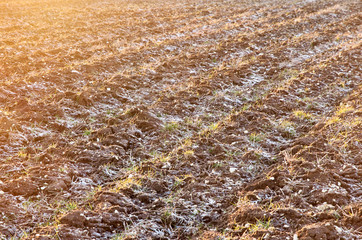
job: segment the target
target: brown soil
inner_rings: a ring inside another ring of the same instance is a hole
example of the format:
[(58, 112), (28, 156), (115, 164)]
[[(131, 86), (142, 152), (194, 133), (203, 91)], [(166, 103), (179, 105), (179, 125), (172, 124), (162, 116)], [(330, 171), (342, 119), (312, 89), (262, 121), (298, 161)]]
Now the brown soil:
[(362, 149), (361, 20), (362, 4), (356, 0), (263, 0), (167, 1), (81, 0), (0, 0), (0, 239), (316, 239), (362, 239)]

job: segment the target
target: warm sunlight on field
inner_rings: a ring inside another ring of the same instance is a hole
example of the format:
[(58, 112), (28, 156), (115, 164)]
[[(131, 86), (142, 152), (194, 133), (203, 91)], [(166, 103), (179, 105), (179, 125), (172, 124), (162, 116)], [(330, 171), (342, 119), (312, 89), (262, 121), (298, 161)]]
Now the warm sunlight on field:
[(0, 239), (276, 239), (361, 239), (362, 200), (361, 193), (361, 48), (361, 3), (356, 0), (146, 0), (0, 0)]

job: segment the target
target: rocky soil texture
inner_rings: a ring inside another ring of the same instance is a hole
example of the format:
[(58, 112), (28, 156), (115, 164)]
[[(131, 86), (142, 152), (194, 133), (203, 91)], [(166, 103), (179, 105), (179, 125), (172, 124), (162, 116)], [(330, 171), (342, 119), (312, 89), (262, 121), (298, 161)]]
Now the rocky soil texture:
[(0, 0), (0, 239), (291, 239), (362, 239), (362, 122), (361, 41), (362, 3), (357, 0), (161, 0), (14, 0), (10, 1)]

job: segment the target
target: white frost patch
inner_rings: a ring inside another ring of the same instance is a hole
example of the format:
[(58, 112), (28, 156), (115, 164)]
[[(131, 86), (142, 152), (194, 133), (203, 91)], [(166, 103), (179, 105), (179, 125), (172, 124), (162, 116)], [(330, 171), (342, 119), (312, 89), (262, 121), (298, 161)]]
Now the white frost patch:
[(319, 211), (324, 211), (330, 209), (334, 209), (334, 206), (330, 204), (327, 204), (325, 201), (324, 203), (316, 207)]
[(252, 86), (263, 81), (264, 79), (265, 78), (261, 75), (255, 74), (253, 74), (246, 79), (248, 82), (250, 87), (251, 86)]
[(86, 190), (90, 188), (92, 186), (96, 186), (96, 185), (92, 179), (88, 178), (79, 177), (77, 180), (78, 181), (72, 182), (72, 188), (76, 188), (80, 190), (80, 189), (82, 190)]

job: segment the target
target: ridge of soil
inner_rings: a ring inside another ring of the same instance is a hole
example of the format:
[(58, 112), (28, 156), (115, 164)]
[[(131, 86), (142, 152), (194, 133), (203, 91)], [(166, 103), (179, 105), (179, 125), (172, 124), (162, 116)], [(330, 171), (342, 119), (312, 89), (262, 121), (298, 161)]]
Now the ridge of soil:
[(64, 0), (16, 0), (9, 2), (0, 0), (0, 218), (0, 239), (304, 239), (362, 239), (361, 92), (361, 2), (353, 0), (292, 0), (248, 0), (184, 1)]

